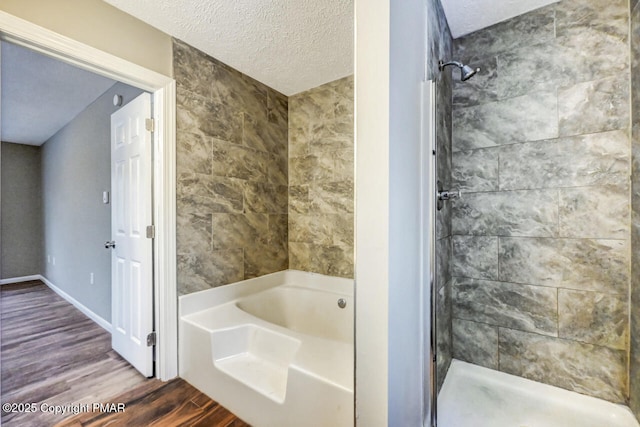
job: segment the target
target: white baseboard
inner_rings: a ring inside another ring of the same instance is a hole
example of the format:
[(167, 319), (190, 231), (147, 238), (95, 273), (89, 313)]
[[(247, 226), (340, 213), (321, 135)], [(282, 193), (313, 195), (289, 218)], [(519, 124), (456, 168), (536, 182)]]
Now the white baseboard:
[(71, 296), (56, 286), (51, 282), (43, 276), (39, 275), (38, 274), (37, 278), (43, 281), (47, 286), (64, 299), (108, 332), (111, 333), (112, 331), (112, 327), (110, 323), (100, 316), (95, 313)]
[(29, 275), (31, 276), (26, 276), (10, 278), (6, 279), (0, 279), (0, 285), (10, 284), (37, 280), (42, 280), (42, 276), (38, 275)]

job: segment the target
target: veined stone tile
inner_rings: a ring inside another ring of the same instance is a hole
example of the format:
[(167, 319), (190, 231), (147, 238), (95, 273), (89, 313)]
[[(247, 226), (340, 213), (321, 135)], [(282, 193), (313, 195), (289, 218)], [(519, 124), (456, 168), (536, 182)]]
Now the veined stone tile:
[(452, 186), (457, 189), (463, 192), (497, 191), (499, 188), (499, 179), (498, 168), (499, 162), (498, 155), (500, 151), (498, 148), (481, 149), (455, 152), (452, 156)]
[(452, 237), (452, 263), (451, 268), (453, 276), (479, 279), (498, 280), (498, 237), (486, 236), (461, 236), (457, 235)]
[(581, 290), (590, 290), (611, 293), (626, 294), (628, 290), (628, 242), (620, 240), (570, 239), (526, 238), (514, 238), (500, 237), (499, 247), (500, 280), (519, 283), (525, 283)]
[(340, 277), (353, 278), (353, 247), (344, 247), (336, 245), (328, 246), (318, 245), (307, 243), (289, 242), (290, 269), (295, 269)]
[(279, 214), (285, 214), (288, 210), (288, 189), (286, 185), (276, 185), (265, 182), (257, 182), (245, 181), (243, 183), (244, 208), (246, 212)]
[[(631, 258), (631, 290), (630, 307), (632, 308), (630, 312), (630, 368), (629, 372), (630, 386), (630, 406), (635, 414), (640, 414), (640, 310), (636, 309), (640, 306), (640, 253), (637, 249), (632, 251)], [(632, 248), (640, 248), (640, 211), (632, 211), (631, 232)], [(640, 12), (636, 6), (634, 20), (640, 18)], [(634, 194), (634, 200), (638, 195)]]
[(179, 202), (187, 205), (191, 205), (214, 212), (239, 213), (243, 212), (243, 190), (241, 181), (229, 178), (198, 174), (186, 173), (178, 175), (177, 190), (178, 198)]
[(226, 109), (231, 111), (246, 112), (257, 118), (267, 119), (267, 86), (256, 81), (214, 58), (211, 58), (212, 63), (211, 74), (204, 77), (209, 81), (211, 88), (211, 94), (208, 99), (214, 104), (222, 106)]
[[(306, 123), (301, 123), (297, 127), (290, 123), (288, 130), (288, 158), (303, 158), (309, 155), (308, 131)], [(290, 114), (291, 119), (296, 115)]]
[(289, 214), (305, 214), (309, 213), (309, 208), (310, 204), (309, 197), (309, 185), (293, 185), (288, 188), (289, 193), (288, 202)]
[(289, 214), (289, 231), (290, 241), (295, 242), (314, 243), (312, 244), (329, 246), (334, 245), (353, 246), (354, 242), (354, 229), (353, 222), (354, 218), (352, 214), (319, 214), (307, 215)]
[(455, 278), (453, 286), (453, 313), (455, 318), (474, 321), (552, 336), (557, 336), (557, 292), (556, 288), (462, 278)]
[(277, 244), (268, 244), (259, 243), (247, 246), (244, 250), (244, 261), (245, 279), (252, 278), (287, 269), (289, 264), (287, 247), (287, 243)]
[(458, 319), (453, 319), (453, 325), (452, 329), (453, 337), (453, 357), (457, 359), (496, 370), (498, 369), (498, 327), (475, 322)]
[(205, 253), (212, 251), (212, 213), (198, 212), (198, 209), (193, 209), (191, 206), (178, 203), (176, 215), (176, 242), (177, 252), (182, 254)]
[(443, 383), (452, 358), (452, 333), (451, 335), (452, 321), (451, 288), (449, 283), (440, 289), (438, 293), (437, 304), (436, 308), (437, 312), (436, 347), (436, 359), (437, 371), (436, 371), (438, 387), (441, 387)]
[(527, 191), (512, 191), (463, 194), (462, 198), (453, 202), (452, 223), (453, 234), (468, 235), (528, 236), (550, 237), (557, 235), (558, 227), (558, 190), (529, 190)]
[(235, 214), (218, 213), (212, 215), (212, 244), (214, 250), (223, 250), (247, 248), (255, 244), (263, 243), (267, 243), (268, 235), (268, 222), (269, 218), (267, 214), (257, 214), (253, 213)]
[(177, 150), (178, 182), (177, 188), (179, 264), (180, 293), (185, 293), (229, 283), (282, 269), (288, 266), (287, 242), (288, 226), (288, 103), (287, 98), (257, 81), (181, 42), (174, 40), (174, 65), (177, 82)]
[(299, 157), (289, 158), (289, 164), (288, 168), (290, 185), (300, 185), (309, 184), (313, 181), (331, 181), (333, 172), (332, 170), (333, 164), (333, 160), (325, 156), (321, 157), (314, 155), (310, 155), (305, 157)]
[[(438, 180), (441, 181), (442, 185), (446, 187), (450, 187), (451, 183), (452, 159), (452, 154), (451, 139), (445, 135), (436, 135), (436, 142), (437, 146), (436, 151), (436, 175)], [(441, 129), (445, 127), (446, 120), (443, 118), (437, 125), (437, 129)]]
[(247, 113), (243, 113), (243, 144), (248, 147), (265, 152), (281, 154), (286, 158), (287, 147), (288, 139), (286, 131), (286, 127), (280, 128), (268, 122), (266, 118), (260, 119), (256, 119)]
[(286, 247), (289, 240), (288, 237), (288, 214), (270, 214), (268, 217), (268, 237), (267, 242), (271, 245), (283, 245)]
[(559, 337), (565, 338), (592, 344), (600, 345), (625, 351), (627, 347), (628, 323), (629, 315), (627, 295), (611, 295), (600, 293), (559, 289), (558, 301), (559, 321)]
[(211, 79), (213, 62), (211, 57), (179, 40), (174, 38), (173, 41), (173, 63), (174, 77), (178, 85), (191, 92), (196, 93), (206, 98), (212, 97), (212, 88)]
[(211, 138), (205, 137), (201, 135), (192, 134), (188, 132), (178, 132), (176, 136), (176, 164), (178, 173), (187, 173), (189, 172), (203, 174), (212, 174), (213, 151), (212, 146), (213, 142)]
[(354, 272), (353, 260), (354, 258), (353, 252), (354, 250), (352, 246), (342, 246), (338, 245), (324, 246), (311, 245), (311, 259), (312, 271), (318, 272), (322, 274), (340, 277), (353, 278)]
[(537, 92), (518, 97), (471, 107), (455, 109), (453, 113), (453, 151), (458, 151), (509, 144), (520, 142), (541, 140), (558, 137), (557, 107), (557, 98), (554, 92)]
[(177, 105), (176, 120), (177, 134), (186, 131), (204, 136), (208, 136), (237, 144), (242, 144), (242, 113), (236, 110), (232, 110), (225, 105), (214, 103), (205, 98), (182, 89), (178, 85), (177, 90), (176, 101)]
[(626, 356), (624, 351), (568, 340), (508, 329), (500, 328), (499, 337), (500, 371), (508, 373), (618, 403), (624, 403), (626, 391)]
[(555, 5), (550, 5), (497, 24), (469, 35), (458, 38), (454, 42), (455, 56), (464, 62), (468, 62), (481, 52), (486, 55), (507, 51), (520, 47), (537, 44), (547, 41), (552, 41), (555, 37)]
[(628, 35), (629, 21), (629, 3), (625, 0), (563, 0), (557, 4), (556, 11), (556, 32), (558, 36), (562, 36), (569, 35), (575, 37), (579, 37), (583, 34), (585, 29), (590, 28), (604, 33), (613, 35), (626, 41)]
[(224, 177), (238, 178), (244, 180), (248, 180), (260, 182), (264, 182), (266, 177), (268, 176), (270, 159), (269, 154), (250, 148), (215, 139), (212, 144), (213, 150), (213, 158), (212, 169), (213, 175)]
[(498, 78), (496, 84), (496, 94), (499, 99), (506, 99), (521, 96), (534, 91), (553, 91), (557, 86), (557, 81), (567, 78), (558, 72), (558, 65), (555, 58), (560, 55), (555, 40), (546, 40), (541, 43), (503, 52), (497, 56)]
[(621, 130), (601, 133), (562, 138), (553, 140), (518, 144), (500, 147), (499, 176), (501, 190), (566, 187), (612, 184), (623, 184), (628, 181), (629, 169), (629, 139), (627, 133)]
[(622, 76), (581, 83), (558, 91), (558, 105), (559, 131), (561, 136), (577, 135), (619, 129), (627, 129), (629, 125), (629, 75), (625, 72)]
[(337, 150), (330, 153), (330, 156), (333, 158), (334, 164), (332, 181), (343, 181), (347, 180), (353, 182), (355, 178), (355, 171), (354, 167), (355, 159), (355, 155), (353, 147), (347, 149)]
[(451, 236), (445, 237), (436, 241), (436, 261), (435, 282), (435, 286), (439, 289), (448, 284), (451, 280), (450, 261), (451, 263)]
[(244, 279), (243, 252), (242, 248), (233, 250), (215, 251), (210, 253), (196, 254), (178, 254), (177, 259), (177, 277), (179, 294), (182, 295), (236, 282)]
[(435, 217), (436, 221), (436, 239), (441, 239), (447, 237), (451, 235), (452, 227), (452, 204), (449, 202), (444, 202), (443, 207), (440, 211), (436, 211)]
[(636, 123), (634, 118), (634, 124), (632, 130), (633, 139), (632, 137), (631, 156), (632, 156), (631, 163), (631, 183), (632, 205), (632, 212), (640, 212), (640, 120)]
[(269, 153), (267, 159), (268, 160), (267, 167), (268, 174), (267, 175), (268, 182), (278, 185), (288, 185), (289, 180), (288, 175), (288, 160), (286, 155)]
[(344, 117), (342, 116), (336, 116), (332, 123), (325, 123), (317, 128), (309, 143), (309, 153), (317, 155), (331, 150), (348, 149), (353, 147), (354, 135), (353, 127), (354, 125), (354, 120), (352, 115)]
[(340, 181), (338, 182), (321, 182), (311, 184), (309, 188), (309, 199), (311, 204), (311, 208), (314, 212), (323, 213), (354, 213), (354, 183), (351, 181)]
[(276, 124), (280, 127), (287, 129), (289, 120), (288, 119), (288, 97), (271, 88), (267, 88), (267, 113), (269, 122)]
[(622, 74), (627, 72), (629, 65), (628, 41), (624, 38), (598, 30), (589, 25), (581, 28), (578, 35), (574, 34), (557, 37), (557, 53), (552, 57), (559, 76), (555, 80), (559, 83), (559, 87), (566, 86), (580, 82), (590, 81)]
[(329, 229), (330, 225), (328, 221), (336, 219), (336, 215), (320, 215), (316, 214), (312, 215), (289, 214), (289, 241), (321, 245), (329, 245), (333, 244), (333, 239)]
[(563, 237), (616, 239), (629, 240), (629, 190), (627, 185), (610, 185), (599, 187), (584, 187), (560, 189), (559, 212), (560, 229), (559, 234)]
[[(310, 271), (309, 267), (311, 264), (311, 251), (310, 244), (301, 242), (295, 242), (290, 239), (288, 243), (289, 259), (289, 268), (292, 269), (306, 271)], [(289, 231), (291, 234), (291, 229)]]
[(496, 56), (488, 56), (483, 58), (478, 58), (468, 65), (475, 69), (480, 67), (480, 71), (472, 78), (464, 82), (458, 79), (459, 72), (456, 67), (451, 67), (455, 69), (453, 72), (456, 78), (454, 81), (453, 102), (454, 108), (465, 107), (491, 102), (498, 100), (498, 88), (499, 74)]
[[(235, 96), (239, 101), (238, 108), (260, 121), (264, 120), (268, 120), (268, 92), (270, 88), (262, 83), (218, 61), (217, 62), (233, 72), (234, 76), (233, 82), (237, 81), (239, 76), (240, 82), (236, 85), (230, 84), (236, 93)], [(217, 86), (215, 84), (220, 82), (219, 76), (214, 76), (214, 91)], [(232, 102), (227, 102), (232, 106)], [(216, 66), (213, 70), (216, 71)], [(286, 123), (284, 127), (286, 130)]]

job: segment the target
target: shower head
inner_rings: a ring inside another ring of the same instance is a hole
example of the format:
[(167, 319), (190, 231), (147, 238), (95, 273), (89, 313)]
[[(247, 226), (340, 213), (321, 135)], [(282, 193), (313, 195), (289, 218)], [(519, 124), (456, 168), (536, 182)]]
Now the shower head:
[(445, 63), (441, 60), (438, 65), (441, 72), (446, 66), (453, 65), (458, 67), (461, 71), (461, 81), (465, 81), (469, 79), (473, 76), (480, 71), (480, 68), (473, 69), (472, 67), (463, 64), (457, 61), (450, 61)]

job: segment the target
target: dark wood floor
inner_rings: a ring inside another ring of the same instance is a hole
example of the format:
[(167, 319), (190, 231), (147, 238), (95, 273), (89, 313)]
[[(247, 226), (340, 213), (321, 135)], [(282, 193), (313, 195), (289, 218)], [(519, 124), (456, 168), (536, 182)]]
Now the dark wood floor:
[(61, 423), (66, 426), (146, 426), (150, 425), (175, 426), (181, 425), (218, 426), (247, 426), (232, 414), (182, 380), (163, 383), (157, 380), (147, 380), (112, 350), (110, 334), (52, 291), (40, 281), (17, 284), (0, 286), (0, 377), (1, 403), (36, 403), (36, 407), (41, 408), (41, 404), (58, 405), (105, 403), (125, 403), (125, 411), (120, 413), (89, 412), (81, 413), (67, 421), (72, 414), (55, 414), (38, 411), (31, 413), (2, 411), (1, 422), (3, 426), (39, 426), (48, 427)]

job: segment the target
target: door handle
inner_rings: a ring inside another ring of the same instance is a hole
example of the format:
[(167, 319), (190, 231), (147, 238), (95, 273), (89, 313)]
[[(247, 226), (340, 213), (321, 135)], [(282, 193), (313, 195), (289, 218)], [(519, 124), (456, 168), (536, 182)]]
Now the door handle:
[(105, 243), (105, 247), (106, 249), (115, 248), (115, 245), (116, 247), (115, 241), (106, 241)]
[(455, 191), (444, 191), (442, 184), (439, 179), (437, 182), (437, 210), (440, 211), (444, 205), (444, 201), (453, 200), (461, 198), (461, 193), (459, 190)]
[(459, 191), (441, 191), (439, 192), (438, 193), (438, 200), (445, 200), (443, 201), (457, 199), (461, 197), (461, 192)]

